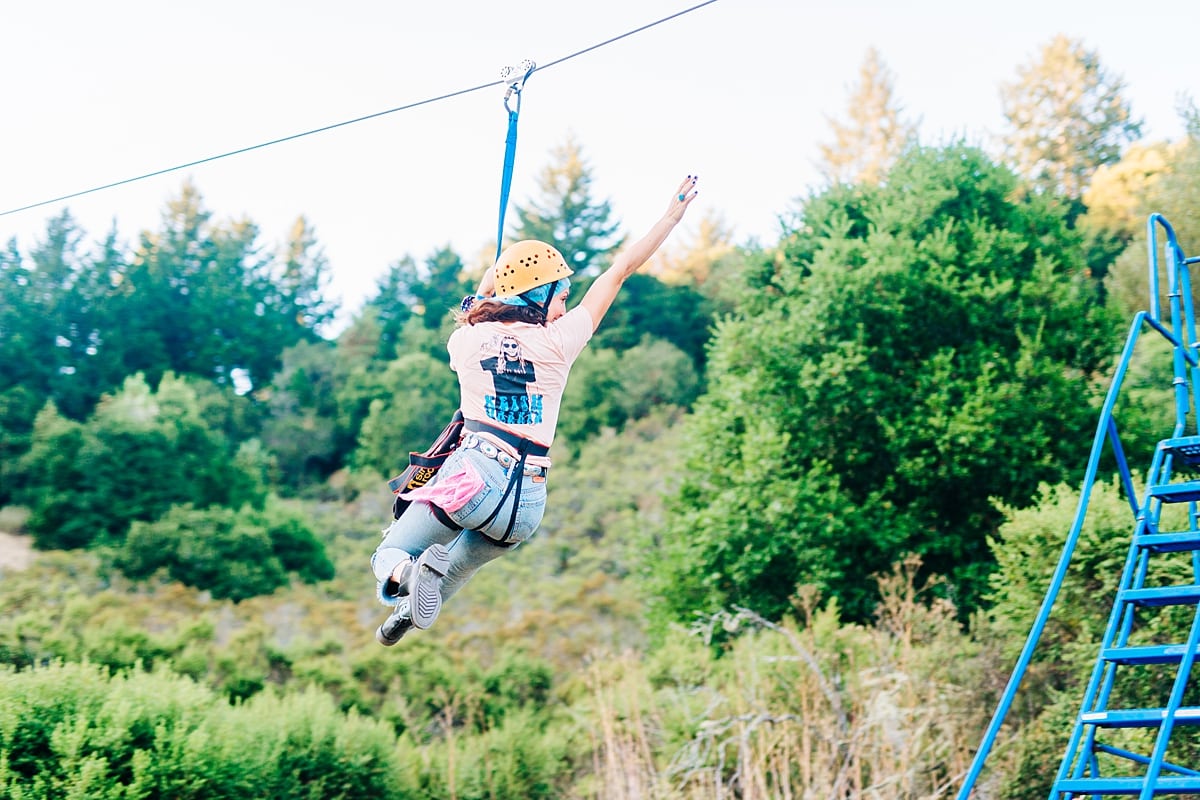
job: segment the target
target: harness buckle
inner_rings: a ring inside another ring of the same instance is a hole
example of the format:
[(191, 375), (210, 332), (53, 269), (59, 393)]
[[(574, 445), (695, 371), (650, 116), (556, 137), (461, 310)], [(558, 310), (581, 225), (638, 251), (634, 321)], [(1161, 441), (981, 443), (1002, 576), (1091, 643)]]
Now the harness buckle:
[[(485, 439), (470, 433), (462, 441), (462, 448), (476, 450), (486, 457), (494, 460), (506, 471), (518, 463), (518, 459)], [(545, 477), (547, 469), (543, 467), (525, 466), (522, 474), (532, 477)]]

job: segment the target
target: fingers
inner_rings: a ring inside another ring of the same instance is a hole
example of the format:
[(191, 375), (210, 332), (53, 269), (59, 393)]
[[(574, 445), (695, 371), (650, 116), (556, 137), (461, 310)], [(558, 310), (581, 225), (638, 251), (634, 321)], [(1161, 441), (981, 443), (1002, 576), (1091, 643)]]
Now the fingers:
[(676, 203), (687, 205), (693, 200), (698, 193), (696, 185), (699, 176), (689, 175), (681, 182), (678, 188), (672, 206)]

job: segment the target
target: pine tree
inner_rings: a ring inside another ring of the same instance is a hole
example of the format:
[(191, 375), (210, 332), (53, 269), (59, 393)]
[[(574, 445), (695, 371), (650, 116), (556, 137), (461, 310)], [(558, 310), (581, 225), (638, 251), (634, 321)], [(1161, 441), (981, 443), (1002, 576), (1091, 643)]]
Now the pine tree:
[(260, 246), (258, 226), (247, 220), (215, 224), (196, 188), (188, 183), (179, 197), (169, 203), (159, 231), (145, 233), (118, 290), (116, 317), (124, 326), (121, 337), (125, 374), (144, 372), (152, 386), (165, 371), (201, 376), (224, 385), (263, 387), (278, 367), (282, 351), (296, 342), (318, 338), (313, 326), (327, 319), (331, 309), (320, 296), (324, 261), (307, 227), (295, 230), (282, 266)]
[(282, 269), (277, 281), (281, 305), (293, 307), (297, 320), (306, 328), (316, 330), (332, 322), (337, 311), (337, 303), (327, 297), (326, 292), (331, 278), (329, 264), (322, 247), (318, 243), (313, 228), (303, 216), (294, 221), (288, 240), (281, 252)]
[(1045, 46), (1037, 60), (1019, 69), (1016, 82), (1002, 86), (1003, 111), (1010, 127), (1005, 137), (1006, 156), (1016, 171), (1039, 190), (1060, 193), (1072, 200), (1080, 200), (1097, 167), (1118, 161), (1124, 146), (1140, 137), (1141, 122), (1134, 119), (1129, 101), (1122, 95), (1126, 87), (1122, 77), (1105, 69), (1096, 50), (1087, 50), (1081, 42), (1060, 34)]
[(902, 108), (895, 102), (893, 77), (882, 60), (878, 51), (872, 47), (868, 51), (860, 70), (859, 81), (851, 91), (848, 112), (849, 120), (845, 123), (830, 119), (835, 141), (818, 146), (824, 163), (821, 168), (824, 176), (831, 183), (861, 183), (877, 184), (900, 153), (916, 136), (916, 123), (903, 119)]

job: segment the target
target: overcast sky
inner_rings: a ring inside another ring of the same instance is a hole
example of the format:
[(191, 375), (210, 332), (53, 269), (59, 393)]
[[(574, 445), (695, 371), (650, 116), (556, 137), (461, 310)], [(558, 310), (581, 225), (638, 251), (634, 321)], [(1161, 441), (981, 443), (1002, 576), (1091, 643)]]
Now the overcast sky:
[[(930, 144), (958, 136), (983, 145), (1003, 128), (999, 90), (1058, 32), (1080, 40), (1128, 83), (1128, 95), (1149, 139), (1178, 139), (1183, 131), (1175, 108), (1181, 93), (1200, 100), (1200, 1), (1164, 0), (1141, 12), (1125, 1), (854, 0), (823, 4), (797, 0), (719, 0), (658, 25), (533, 73), (523, 92), (512, 202), (527, 203), (554, 147), (575, 136), (592, 170), (596, 199), (609, 200), (625, 231), (637, 236), (658, 217), (677, 182), (688, 173), (701, 175), (701, 193), (678, 240), (703, 213), (718, 213), (739, 240), (774, 241), (782, 216), (818, 183), (819, 144), (831, 138), (829, 118), (845, 118), (848, 97), (868, 48), (876, 47), (894, 77), (896, 98)], [(0, 212), (475, 87), (498, 79), (501, 67), (529, 58), (542, 66), (699, 4), (702, 0), (527, 0), (523, 2), (380, 0), (108, 0), (41, 0), (8, 8), (0, 34), (0, 104), (5, 122), (0, 156)], [(158, 226), (165, 205), (190, 179), (218, 219), (247, 217), (259, 225), (266, 247), (281, 243), (300, 214), (313, 224), (335, 276), (330, 290), (353, 312), (389, 264), (408, 254), (420, 259), (448, 244), (470, 261), (494, 243), (507, 119), (501, 87), (492, 87), (0, 218), (0, 243), (15, 237), (24, 252), (43, 236), (47, 220), (68, 208), (93, 241), (115, 226), (124, 242)]]

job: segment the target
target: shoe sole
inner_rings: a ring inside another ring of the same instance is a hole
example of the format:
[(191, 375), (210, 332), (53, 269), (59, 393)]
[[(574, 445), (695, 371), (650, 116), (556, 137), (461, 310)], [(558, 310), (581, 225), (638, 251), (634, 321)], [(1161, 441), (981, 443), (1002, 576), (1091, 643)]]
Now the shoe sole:
[(441, 585), (449, 567), (449, 555), (447, 550), (442, 544), (433, 544), (421, 554), (414, 565), (413, 575), (410, 579), (409, 595), (412, 624), (418, 629), (427, 629), (433, 625), (440, 613), (442, 601)]

